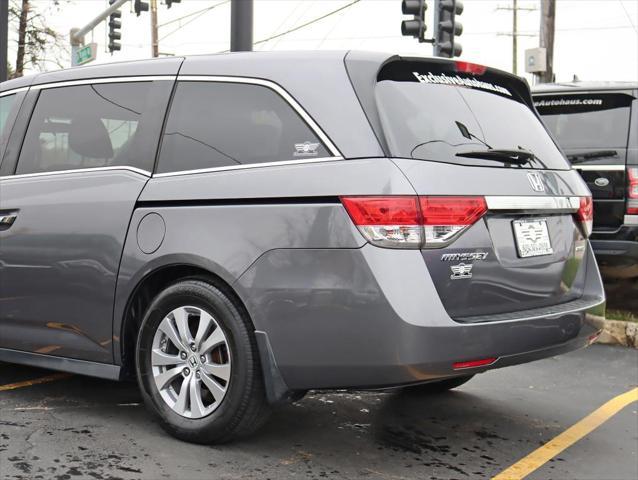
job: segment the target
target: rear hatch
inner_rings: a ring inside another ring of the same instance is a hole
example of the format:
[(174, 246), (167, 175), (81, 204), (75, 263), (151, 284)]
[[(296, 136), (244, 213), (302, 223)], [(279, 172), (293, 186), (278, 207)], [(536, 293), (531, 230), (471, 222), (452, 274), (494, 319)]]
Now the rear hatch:
[[(350, 75), (370, 121), (386, 151), (415, 188), (421, 238), (414, 226), (406, 225), (406, 238), (419, 246), (441, 300), (451, 317), (460, 321), (485, 321), (500, 314), (545, 308), (579, 299), (582, 295), (585, 269), (581, 267), (586, 250), (588, 230), (587, 213), (589, 192), (552, 140), (533, 108), (528, 87), (521, 79), (499, 71), (472, 64), (439, 60), (396, 59), (387, 63), (379, 70), (373, 90), (374, 102), (365, 99), (365, 86), (357, 83), (357, 75)], [(366, 230), (370, 241), (388, 249), (399, 236), (400, 228), (389, 241), (379, 239), (383, 232)], [(404, 205), (398, 219), (409, 218)], [(371, 222), (382, 215), (369, 215)]]
[(572, 164), (581, 174), (592, 192), (595, 206), (594, 230), (601, 232), (615, 231), (622, 225), (625, 213), (627, 175), (626, 170), (631, 104), (634, 98), (630, 92), (594, 92), (584, 93), (558, 93), (535, 95), (534, 103), (545, 124), (552, 133)]

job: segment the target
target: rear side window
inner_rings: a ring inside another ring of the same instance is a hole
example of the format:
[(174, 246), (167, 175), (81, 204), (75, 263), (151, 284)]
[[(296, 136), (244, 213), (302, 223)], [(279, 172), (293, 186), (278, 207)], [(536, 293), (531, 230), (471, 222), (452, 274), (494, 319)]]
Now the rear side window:
[[(515, 167), (549, 169), (569, 169), (569, 165), (531, 107), (528, 89), (519, 81), (492, 70), (477, 66), (470, 72), (452, 70), (454, 63), (400, 62), (387, 64), (379, 73), (375, 90), (376, 102), (383, 131), (391, 156), (466, 165)], [(527, 161), (510, 162), (505, 156), (515, 156), (520, 152)]]
[(294, 109), (278, 94), (266, 86), (238, 83), (185, 81), (179, 82), (172, 104), (164, 134), (157, 173), (213, 168), (301, 159), (329, 157), (327, 149)]
[[(568, 151), (582, 149), (592, 149), (600, 151), (601, 154), (608, 151), (611, 162), (619, 154), (615, 150), (627, 148), (630, 119), (630, 107), (634, 98), (630, 95), (619, 93), (608, 93), (594, 92), (585, 94), (544, 95), (535, 97), (535, 105), (545, 124), (554, 135), (561, 147)], [(586, 159), (575, 156), (573, 162)]]
[(19, 159), (17, 173), (21, 174), (128, 165), (152, 172), (153, 158), (139, 149), (149, 138), (144, 139), (144, 117), (153, 99), (153, 88), (151, 82), (131, 82), (87, 85), (42, 89), (27, 131), (25, 140)]

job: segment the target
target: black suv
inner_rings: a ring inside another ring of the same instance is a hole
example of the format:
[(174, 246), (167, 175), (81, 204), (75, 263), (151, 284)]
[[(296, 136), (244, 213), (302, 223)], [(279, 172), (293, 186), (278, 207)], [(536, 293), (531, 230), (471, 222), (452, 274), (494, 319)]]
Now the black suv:
[(575, 169), (579, 170), (592, 192), (595, 206), (594, 227), (591, 242), (603, 274), (608, 279), (618, 280), (638, 277), (638, 82), (572, 82), (571, 83), (547, 84), (536, 87), (533, 92), (535, 105), (544, 122), (562, 148)]

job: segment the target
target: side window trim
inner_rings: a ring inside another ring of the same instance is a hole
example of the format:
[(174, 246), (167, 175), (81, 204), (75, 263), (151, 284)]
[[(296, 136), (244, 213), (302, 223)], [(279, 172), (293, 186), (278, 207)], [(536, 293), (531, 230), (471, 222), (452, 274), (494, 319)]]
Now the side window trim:
[(296, 160), (287, 160), (222, 167), (216, 167), (201, 169), (162, 173), (154, 173), (153, 177), (157, 177), (226, 170), (265, 167), (269, 166), (286, 164), (307, 163), (314, 163), (328, 161), (340, 160), (344, 157), (328, 136), (302, 106), (282, 87), (273, 81), (250, 77), (230, 76), (179, 75), (176, 82), (199, 82), (222, 83), (232, 83), (256, 85), (262, 86), (270, 89), (276, 94), (297, 113), (308, 127), (323, 143), (326, 148), (329, 152), (331, 156), (314, 159)]
[(11, 131), (8, 137), (0, 164), (0, 179), (14, 178), (19, 155), (26, 136), (26, 131), (31, 120), (32, 115), (39, 96), (39, 92), (31, 90), (29, 86), (18, 89), (20, 97), (19, 101), (20, 105), (14, 119)]

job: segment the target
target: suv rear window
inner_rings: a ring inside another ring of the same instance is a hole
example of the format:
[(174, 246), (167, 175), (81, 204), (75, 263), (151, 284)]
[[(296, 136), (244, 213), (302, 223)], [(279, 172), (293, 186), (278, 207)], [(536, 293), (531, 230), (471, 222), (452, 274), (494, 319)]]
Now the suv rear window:
[[(471, 73), (450, 71), (453, 63), (439, 65), (435, 63), (402, 61), (388, 64), (379, 72), (375, 93), (379, 115), (390, 155), (400, 157), (476, 166), (500, 166), (547, 169), (570, 169), (569, 165), (524, 97), (526, 88), (521, 82), (485, 68)], [(483, 155), (488, 150), (507, 152), (517, 158), (516, 152), (523, 152), (527, 161), (504, 161), (501, 155)]]
[(621, 93), (588, 93), (586, 94), (571, 94), (535, 96), (534, 102), (537, 109), (547, 127), (554, 135), (558, 142), (564, 150), (579, 149), (613, 150), (626, 148), (628, 138), (630, 118), (630, 107), (633, 96)]
[(5, 95), (7, 96), (0, 97), (0, 138), (4, 138), (4, 131), (7, 120), (12, 108), (15, 98), (15, 94)]

